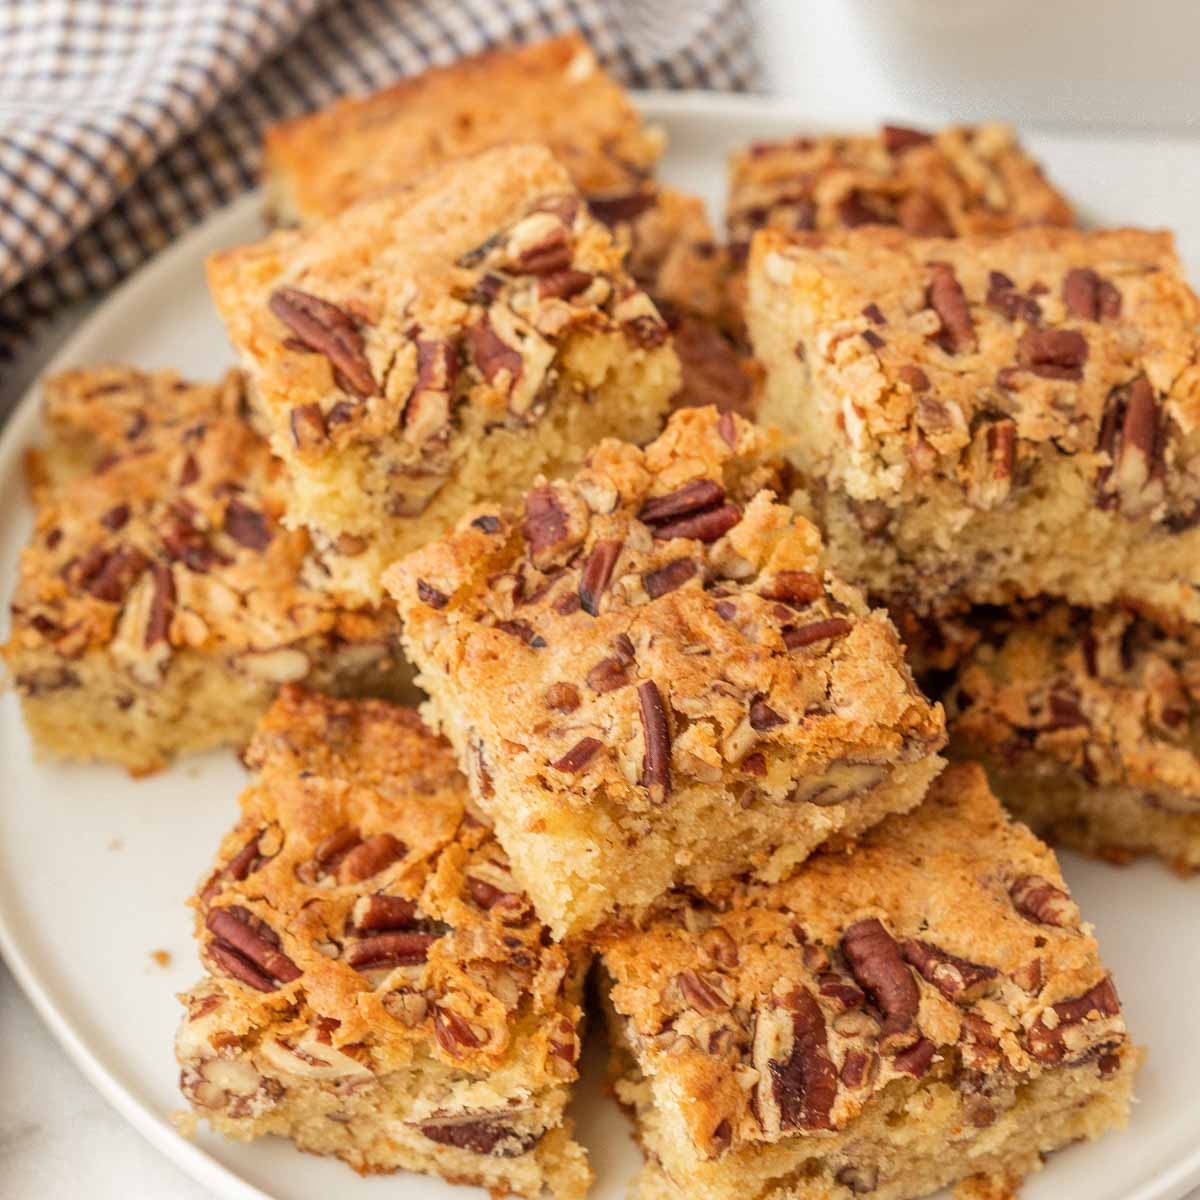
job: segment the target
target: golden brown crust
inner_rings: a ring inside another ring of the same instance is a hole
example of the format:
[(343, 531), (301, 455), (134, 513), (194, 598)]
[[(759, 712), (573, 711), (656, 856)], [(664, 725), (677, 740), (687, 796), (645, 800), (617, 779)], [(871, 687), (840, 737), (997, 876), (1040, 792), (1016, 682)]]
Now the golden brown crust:
[[(854, 764), (877, 785), (895, 763), (926, 759), (942, 742), (942, 720), (913, 687), (891, 623), (825, 570), (818, 532), (773, 499), (772, 437), (735, 417), (709, 408), (680, 411), (645, 451), (612, 440), (597, 447), (573, 482), (542, 483), (527, 496), (523, 514), (482, 508), (464, 517), (454, 533), (399, 562), (384, 578), (405, 623), (405, 637), (456, 748), (470, 760), (479, 801), (494, 815), (519, 802), (530, 809), (517, 823), (535, 833), (548, 814), (644, 829), (667, 828), (674, 807), (702, 794), (733, 811), (798, 797), (778, 818), (801, 826), (817, 812), (801, 802), (827, 769)], [(843, 809), (822, 810), (835, 831)]]
[(345, 98), (328, 108), (269, 129), (265, 141), (265, 170), (277, 218), (307, 223), (331, 217), (355, 202), (390, 187), (405, 184), (448, 158), (472, 154), (513, 141), (543, 141), (567, 168), (579, 189), (589, 196), (620, 198), (642, 191), (662, 148), (662, 137), (646, 129), (622, 88), (601, 69), (583, 37), (572, 34), (527, 46), (490, 52), (422, 75), (366, 97)]
[(987, 1099), (1057, 1068), (1087, 1064), (1105, 1078), (1131, 1053), (1115, 993), (1050, 851), (1000, 810), (978, 765), (948, 768), (919, 810), (876, 826), (848, 853), (818, 853), (788, 881), (770, 885), (734, 882), (704, 901), (675, 897), (641, 927), (614, 924), (596, 939), (602, 962), (613, 983), (610, 1001), (623, 1040), (662, 1102), (677, 1106), (695, 1157), (706, 1160), (743, 1146), (834, 1130), (847, 1131), (887, 1087), (935, 1072), (960, 1088), (964, 1125), (986, 1126)]
[(997, 123), (977, 126), (949, 126), (930, 134), (888, 126), (872, 135), (799, 137), (787, 141), (754, 143), (731, 160), (727, 225), (732, 246), (744, 257), (753, 233), (760, 228), (827, 231), (869, 224), (898, 225), (908, 234), (927, 236), (997, 233), (1028, 225), (1071, 225), (1074, 217), (1067, 199), (1045, 180), (1038, 165), (1025, 153), (1009, 127)]
[[(490, 832), (465, 809), (466, 789), (448, 747), (425, 729), (415, 712), (376, 701), (340, 701), (288, 686), (264, 719), (245, 757), (258, 776), (242, 797), (242, 818), (221, 844), (216, 865), (193, 899), (201, 958), (212, 977), (181, 998), (189, 1010), (176, 1043), (185, 1094), (202, 1112), (235, 1137), (282, 1131), (309, 1149), (340, 1154), (361, 1170), (390, 1170), (401, 1164), (440, 1171), (437, 1155), (452, 1146), (446, 1169), (476, 1183), (491, 1178), (470, 1164), (540, 1156), (540, 1142), (561, 1124), (567, 1084), (576, 1077), (584, 954), (577, 945), (551, 944), (509, 875), (505, 858)], [(326, 1150), (304, 1120), (305, 1113), (337, 1114), (342, 1104), (357, 1137)], [(351, 1094), (366, 1095), (368, 1108), (353, 1108)]]

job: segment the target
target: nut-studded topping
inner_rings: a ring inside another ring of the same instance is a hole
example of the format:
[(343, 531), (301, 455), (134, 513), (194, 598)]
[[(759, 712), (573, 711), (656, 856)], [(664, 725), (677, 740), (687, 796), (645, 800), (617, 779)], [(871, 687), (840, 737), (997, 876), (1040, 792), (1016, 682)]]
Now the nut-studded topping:
[(1086, 338), (1076, 330), (1058, 330), (1029, 327), (1022, 334), (1018, 342), (1018, 360), (1021, 366), (1035, 374), (1045, 378), (1076, 381), (1082, 379), (1084, 365), (1088, 356), (1088, 344)]
[(578, 592), (582, 609), (592, 616), (598, 616), (600, 599), (609, 584), (614, 569), (624, 544), (620, 539), (602, 539), (595, 544), (582, 571)]
[(1106, 1018), (1117, 1018), (1122, 1010), (1111, 977), (1107, 976), (1085, 993), (1073, 999), (1054, 1004), (1050, 1010), (1054, 1015), (1048, 1020), (1048, 1013), (1043, 1013), (1029, 1030), (1029, 1047), (1035, 1057), (1045, 1062), (1081, 1061), (1113, 1048), (1125, 1039), (1123, 1035), (1115, 1032)]
[(1109, 281), (1090, 268), (1077, 268), (1067, 272), (1063, 282), (1062, 296), (1065, 306), (1071, 314), (1083, 320), (1096, 321), (1119, 318), (1121, 312), (1122, 302), (1120, 291)]
[(337, 381), (346, 390), (362, 399), (378, 395), (379, 389), (366, 356), (362, 337), (352, 317), (337, 306), (293, 287), (281, 287), (272, 294), (268, 302), (271, 312), (290, 329), (297, 339), (307, 348), (325, 356), (333, 367)]
[(753, 1060), (759, 1074), (756, 1096), (756, 1107), (765, 1131), (772, 1136), (790, 1129), (832, 1129), (830, 1115), (837, 1092), (837, 1074), (828, 1053), (828, 1037), (823, 1013), (814, 997), (804, 987), (797, 987), (787, 997), (783, 1006), (760, 1009), (755, 1024)]
[(867, 918), (856, 922), (846, 930), (842, 940), (842, 950), (856, 979), (884, 1015), (881, 1031), (884, 1037), (909, 1030), (917, 1014), (920, 1001), (919, 989), (894, 940), (877, 918)]
[(572, 774), (577, 773), (585, 768), (592, 760), (604, 744), (594, 737), (584, 737), (577, 742), (561, 757), (550, 765), (555, 769)]
[(212, 959), (233, 977), (260, 991), (272, 991), (299, 978), (301, 973), (292, 960), (282, 953), (278, 936), (267, 925), (241, 906), (209, 909), (205, 922), (206, 928), (215, 936), (206, 949)]
[(437, 940), (436, 935), (410, 930), (381, 933), (353, 942), (346, 949), (344, 959), (349, 966), (359, 969), (417, 965), (426, 961), (430, 947)]
[(952, 267), (945, 263), (931, 263), (929, 269), (928, 304), (937, 314), (941, 322), (941, 330), (938, 336), (939, 344), (950, 354), (972, 350), (975, 345), (974, 327), (965, 295)]
[(639, 706), (644, 737), (644, 752), (641, 776), (641, 783), (650, 793), (654, 800), (661, 801), (669, 794), (671, 785), (670, 770), (671, 738), (670, 729), (661, 696), (655, 683), (651, 680), (638, 685)]
[(527, 1152), (543, 1138), (544, 1131), (518, 1132), (505, 1122), (504, 1116), (494, 1117), (467, 1114), (428, 1120), (415, 1125), (424, 1137), (439, 1144), (451, 1146), (477, 1154), (503, 1158), (516, 1157)]
[(643, 576), (643, 585), (650, 599), (656, 599), (680, 587), (695, 575), (699, 568), (695, 560), (690, 558), (681, 558), (672, 561), (664, 566)]
[(928, 942), (915, 939), (905, 939), (899, 945), (901, 956), (928, 982), (950, 999), (958, 999), (978, 989), (997, 974), (995, 969), (951, 954)]
[(1072, 927), (1078, 924), (1079, 918), (1078, 910), (1068, 894), (1038, 875), (1025, 875), (1016, 880), (1010, 888), (1010, 896), (1017, 911), (1030, 920), (1038, 923), (1059, 927)]

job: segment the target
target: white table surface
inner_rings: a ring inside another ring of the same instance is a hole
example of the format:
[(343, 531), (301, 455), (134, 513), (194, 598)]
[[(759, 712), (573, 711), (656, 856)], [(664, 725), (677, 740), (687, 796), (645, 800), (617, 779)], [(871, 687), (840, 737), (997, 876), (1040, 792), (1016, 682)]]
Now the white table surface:
[[(99, 1097), (45, 1029), (0, 960), (0, 1196), (5, 1200), (49, 1200), (73, 1195), (92, 1200), (210, 1200), (209, 1195), (156, 1152)], [(759, 16), (758, 37), (767, 90), (790, 95), (815, 112), (826, 106), (838, 111), (861, 112), (865, 123), (883, 116), (931, 120), (958, 115), (939, 110), (936, 91), (917, 96), (900, 76), (893, 78), (863, 36), (854, 5), (845, 0), (751, 0)], [(59, 344), (91, 307), (83, 304), (61, 318), (0, 382), (0, 414), (25, 389)], [(103, 1003), (103, 980), (97, 980), (97, 1003)]]

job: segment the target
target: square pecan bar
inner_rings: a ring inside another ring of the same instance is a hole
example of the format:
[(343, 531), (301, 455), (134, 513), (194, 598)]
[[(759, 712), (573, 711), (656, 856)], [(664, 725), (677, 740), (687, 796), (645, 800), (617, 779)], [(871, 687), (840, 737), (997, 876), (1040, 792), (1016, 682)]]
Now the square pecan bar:
[(1048, 848), (1001, 810), (977, 764), (948, 768), (915, 814), (891, 818), (867, 834), (852, 853), (819, 853), (782, 884), (734, 881), (705, 899), (675, 896), (642, 927), (616, 923), (597, 938), (619, 1098), (632, 1109), (648, 1162), (631, 1194), (641, 1200), (829, 1200), (866, 1194), (900, 1200), (973, 1177), (979, 1194), (1007, 1196), (1049, 1151), (1125, 1124), (1139, 1055), (1128, 1039), (1116, 991)]
[(702, 888), (743, 871), (777, 879), (830, 836), (852, 837), (890, 813), (914, 808), (942, 764), (943, 716), (915, 689), (892, 623), (826, 569), (817, 529), (777, 501), (772, 437), (734, 415), (707, 408), (680, 411), (645, 451), (611, 439), (600, 444), (572, 480), (538, 483), (519, 510), (488, 504), (465, 515), (451, 535), (407, 557), (389, 571), (384, 582), (398, 603), (408, 649), (431, 700), (427, 710), (448, 736), (538, 913), (557, 935), (593, 928), (618, 905), (636, 911), (676, 884)]
[(290, 522), (308, 527), (338, 593), (374, 601), (383, 567), (434, 537), (480, 499), (513, 500), (542, 471), (554, 473), (576, 466), (592, 443), (611, 433), (642, 442), (653, 436), (680, 378), (666, 324), (622, 269), (622, 253), (607, 229), (591, 217), (564, 170), (544, 147), (518, 144), (438, 168), (417, 187), (366, 201), (327, 223), (214, 256), (209, 265), (210, 288), (250, 377), (253, 402), (291, 482)]
[(336, 700), (288, 686), (264, 719), (246, 756), (257, 777), (242, 798), (240, 822), (221, 844), (216, 867), (194, 898), (200, 954), (209, 976), (180, 997), (188, 1011), (176, 1039), (182, 1091), (217, 1131), (240, 1140), (278, 1133), (309, 1153), (337, 1156), (361, 1173), (414, 1170), (537, 1200), (582, 1198), (592, 1177), (563, 1110), (576, 1075), (586, 957), (580, 947), (551, 943), (514, 883), (496, 839), (465, 810), (467, 790), (448, 746), (425, 729), (414, 711), (379, 702)]
[(37, 749), (68, 758), (116, 762), (138, 775), (160, 768), (175, 754), (226, 744), (244, 745), (281, 684), (293, 680), (340, 692), (412, 696), (412, 674), (400, 651), (395, 613), (339, 606), (326, 591), (306, 533), (281, 526), (285, 498), (279, 463), (247, 421), (241, 376), (233, 372), (218, 384), (185, 383), (175, 373), (111, 366), (73, 371), (46, 381), (45, 404), (48, 444), (31, 459), (36, 524), (22, 556), (12, 607), (9, 641), (0, 648)]
[(947, 699), (955, 755), (980, 759), (1008, 808), (1048, 839), (1120, 862), (1140, 853), (1154, 853), (1180, 870), (1200, 869), (1200, 638), (1195, 630), (1176, 637), (1122, 610), (1086, 612), (1058, 604), (1039, 616), (1004, 620), (984, 628), (979, 642), (958, 669)]
[(650, 176), (665, 144), (662, 133), (644, 126), (626, 91), (602, 69), (586, 41), (576, 33), (554, 39), (490, 52), (412, 78), (366, 96), (342, 98), (329, 107), (268, 129), (264, 143), (264, 170), (270, 215), (283, 224), (308, 224), (334, 217), (356, 202), (414, 179), (450, 158), (472, 155), (510, 142), (544, 142), (569, 171), (581, 193), (607, 206), (606, 215), (629, 219), (640, 195), (654, 198)]
[(922, 613), (951, 610), (966, 603), (1004, 604), (1043, 593), (1090, 607), (1120, 600), (1173, 622), (1200, 620), (1200, 303), (1185, 281), (1168, 233), (1032, 229), (998, 237), (919, 239), (879, 229), (792, 238), (768, 231), (754, 240), (749, 324), (768, 376), (760, 416), (793, 437), (791, 456), (811, 486), (834, 564), (869, 593)]

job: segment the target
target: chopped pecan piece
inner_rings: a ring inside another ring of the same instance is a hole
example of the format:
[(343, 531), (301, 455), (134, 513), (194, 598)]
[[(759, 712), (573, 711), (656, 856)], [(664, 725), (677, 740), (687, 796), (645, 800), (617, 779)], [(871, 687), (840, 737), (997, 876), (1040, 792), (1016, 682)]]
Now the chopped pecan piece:
[(429, 607), (440, 610), (445, 608), (449, 601), (449, 597), (423, 579), (417, 579), (417, 593), (420, 600)]
[(170, 566), (159, 561), (150, 566), (153, 590), (143, 643), (146, 648), (168, 640), (176, 602), (176, 592), (173, 574)]
[(568, 713), (577, 709), (581, 702), (578, 690), (572, 685), (564, 682), (558, 682), (550, 686), (545, 692), (544, 699), (547, 706), (563, 713)]
[(344, 961), (355, 970), (417, 965), (426, 961), (430, 947), (437, 939), (436, 935), (412, 930), (401, 930), (380, 933), (351, 943), (344, 952)]
[(527, 1152), (543, 1138), (544, 1130), (519, 1133), (501, 1119), (467, 1114), (452, 1118), (434, 1118), (415, 1125), (421, 1134), (432, 1141), (481, 1155), (506, 1158), (519, 1156)]
[(594, 737), (584, 737), (577, 742), (561, 757), (550, 765), (555, 769), (573, 774), (583, 770), (591, 761), (604, 744)]
[(545, 275), (540, 279), (538, 286), (538, 299), (556, 298), (569, 299), (588, 289), (595, 277), (585, 272), (573, 269), (565, 269)]
[(594, 195), (587, 197), (587, 204), (593, 216), (598, 220), (609, 227), (631, 222), (655, 205), (657, 196), (651, 190), (642, 191), (602, 196)]
[(736, 505), (726, 504), (721, 506), (679, 518), (674, 521), (658, 525), (653, 528), (653, 536), (661, 541), (677, 538), (690, 538), (705, 542), (716, 541), (740, 521), (742, 512)]
[(251, 508), (235, 498), (231, 498), (226, 506), (223, 525), (225, 532), (235, 541), (247, 548), (260, 552), (266, 549), (271, 543), (273, 535), (265, 517), (261, 512)]
[(107, 603), (118, 604), (122, 602), (137, 578), (147, 566), (149, 560), (138, 548), (131, 546), (119, 546), (111, 550), (99, 547), (92, 551), (79, 562), (77, 569), (79, 581), (84, 590), (96, 598)]
[(279, 937), (267, 925), (241, 906), (209, 909), (204, 925), (215, 938), (208, 946), (208, 952), (214, 960), (233, 977), (261, 991), (275, 991), (282, 984), (293, 982), (302, 975), (294, 962), (281, 951)]
[(390, 833), (382, 833), (360, 842), (346, 852), (337, 865), (338, 881), (342, 884), (360, 882), (381, 872), (405, 856), (407, 847)]
[(478, 323), (467, 329), (467, 335), (475, 365), (488, 383), (495, 385), (502, 375), (506, 376), (507, 390), (511, 391), (522, 375), (522, 359), (520, 353), (499, 337), (485, 314)]
[(630, 682), (625, 663), (615, 657), (609, 657), (599, 661), (587, 673), (587, 685), (595, 692), (602, 694), (626, 685)]
[(1074, 1062), (1083, 1061), (1112, 1049), (1123, 1040), (1123, 1036), (1104, 1038), (1103, 1034), (1109, 1032), (1105, 1024), (1101, 1024), (1101, 1039), (1097, 1044), (1087, 1035), (1086, 1024), (1090, 1022), (1104, 1023), (1105, 1019), (1119, 1017), (1121, 1010), (1118, 996), (1110, 976), (1106, 977), (1079, 997), (1052, 1005), (1053, 1020), (1048, 1022), (1044, 1013), (1029, 1030), (1029, 1046), (1034, 1057), (1046, 1062), (1059, 1063), (1067, 1059)]
[(602, 539), (595, 544), (583, 568), (578, 593), (583, 610), (593, 617), (598, 616), (600, 599), (609, 584), (614, 569), (624, 544), (621, 539)]
[(694, 970), (686, 970), (675, 977), (681, 994), (690, 1007), (698, 1012), (709, 1013), (728, 1010), (730, 1006), (729, 1002), (722, 994), (705, 976)]
[(1096, 448), (1108, 455), (1110, 463), (1098, 472), (1096, 484), (1098, 503), (1101, 508), (1121, 507), (1131, 515), (1136, 515), (1156, 502), (1161, 496), (1161, 480), (1164, 473), (1165, 431), (1162, 412), (1150, 383), (1141, 376), (1126, 387), (1115, 389), (1107, 400)]
[(529, 547), (532, 558), (536, 561), (552, 553), (566, 543), (569, 525), (568, 516), (552, 487), (542, 486), (531, 490), (526, 496), (523, 534)]
[(806, 607), (825, 593), (820, 579), (810, 572), (799, 570), (784, 570), (776, 573), (769, 587), (762, 591), (763, 597), (800, 607)]
[(679, 558), (654, 571), (646, 573), (643, 577), (643, 585), (650, 599), (656, 599), (679, 588), (696, 574), (699, 568), (695, 560), (690, 558)]
[(922, 1036), (911, 1046), (897, 1052), (893, 1058), (893, 1064), (896, 1070), (918, 1078), (922, 1077), (928, 1070), (932, 1062), (936, 1048), (933, 1042)]
[(930, 280), (927, 294), (929, 306), (936, 312), (941, 322), (941, 330), (938, 336), (939, 344), (950, 354), (972, 350), (975, 345), (975, 330), (965, 295), (952, 267), (948, 263), (930, 263)]
[(752, 728), (758, 732), (765, 732), (786, 723), (786, 718), (773, 709), (762, 700), (757, 700), (751, 704), (749, 711), (749, 721)]
[(638, 512), (638, 519), (648, 525), (654, 526), (673, 521), (678, 518), (712, 508), (725, 501), (725, 488), (714, 480), (701, 478), (692, 481), (672, 493), (648, 500)]
[(1122, 303), (1121, 292), (1109, 281), (1090, 268), (1077, 268), (1067, 272), (1063, 282), (1062, 296), (1065, 306), (1071, 314), (1083, 320), (1096, 321), (1120, 317)]
[(884, 124), (881, 131), (884, 146), (889, 154), (897, 155), (912, 147), (930, 143), (932, 139), (932, 134), (913, 128)]
[(1072, 927), (1078, 924), (1078, 910), (1068, 894), (1039, 875), (1025, 875), (1016, 880), (1009, 889), (1011, 899), (1017, 911), (1031, 921), (1057, 927)]
[(452, 1010), (441, 1005), (435, 1005), (433, 1009), (434, 1030), (438, 1042), (444, 1051), (454, 1057), (461, 1057), (465, 1050), (477, 1048), (483, 1044), (483, 1039), (467, 1020)]
[(934, 198), (923, 191), (911, 191), (900, 202), (897, 209), (897, 222), (906, 232), (918, 237), (954, 237), (954, 228), (943, 208)]
[(353, 912), (354, 925), (359, 930), (365, 932), (394, 931), (410, 927), (416, 919), (417, 907), (415, 902), (401, 897), (379, 894), (359, 898), (355, 904)]
[(820, 641), (839, 639), (848, 635), (852, 629), (851, 623), (843, 618), (830, 618), (803, 626), (784, 630), (782, 635), (785, 646), (790, 650), (800, 648)]
[(123, 503), (115, 506), (102, 514), (99, 520), (106, 528), (113, 532), (120, 530), (128, 522), (130, 515), (130, 509), (128, 504)]
[(1031, 324), (1038, 322), (1041, 318), (1041, 308), (1033, 297), (1019, 291), (1011, 278), (1001, 272), (991, 271), (989, 275), (989, 284), (986, 299), (987, 306), (1000, 314), (1010, 321), (1021, 319)]
[(638, 685), (639, 708), (644, 737), (644, 751), (641, 778), (641, 783), (650, 793), (653, 799), (661, 801), (669, 794), (671, 783), (670, 771), (671, 737), (668, 721), (660, 693), (655, 683), (651, 679)]
[(273, 292), (268, 302), (269, 310), (286, 325), (304, 346), (326, 357), (334, 369), (340, 383), (361, 399), (379, 395), (379, 389), (366, 356), (363, 339), (352, 317), (336, 305), (292, 287), (282, 287)]
[(842, 950), (856, 980), (885, 1016), (880, 1031), (884, 1037), (909, 1030), (917, 1014), (920, 1001), (919, 989), (893, 938), (877, 918), (866, 918), (851, 925), (843, 935)]
[(311, 451), (323, 445), (327, 439), (327, 429), (326, 422), (319, 404), (311, 403), (293, 408), (290, 415), (290, 425), (294, 443), (300, 451)]
[(827, 1031), (821, 1007), (807, 989), (798, 986), (787, 997), (783, 1006), (759, 1010), (755, 1024), (753, 1061), (760, 1074), (755, 1096), (760, 1119), (769, 1132), (800, 1128), (811, 1129), (830, 1129), (832, 1125), (830, 1114), (837, 1095), (837, 1073), (829, 1056)]
[(1088, 344), (1086, 338), (1076, 330), (1057, 330), (1028, 327), (1022, 334), (1018, 342), (1018, 360), (1021, 366), (1035, 374), (1045, 378), (1076, 381), (1082, 379), (1084, 365), (1088, 356)]
[(952, 954), (930, 943), (915, 939), (905, 939), (899, 945), (901, 956), (928, 982), (950, 999), (957, 999), (966, 995), (996, 976), (997, 972), (994, 968), (972, 962)]

